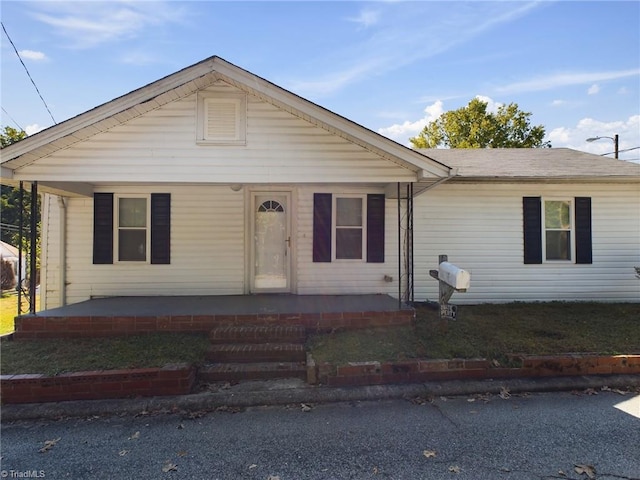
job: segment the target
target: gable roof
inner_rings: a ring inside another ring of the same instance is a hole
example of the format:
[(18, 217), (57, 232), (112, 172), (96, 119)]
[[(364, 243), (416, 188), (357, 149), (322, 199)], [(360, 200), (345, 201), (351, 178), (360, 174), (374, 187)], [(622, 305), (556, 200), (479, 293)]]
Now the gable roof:
[(456, 181), (498, 180), (507, 181), (513, 180), (524, 181), (557, 181), (570, 180), (593, 181), (625, 181), (640, 182), (640, 164), (624, 161), (587, 153), (567, 148), (510, 148), (506, 149), (494, 148), (485, 149), (420, 149), (419, 151), (427, 156), (454, 168)]
[(377, 155), (416, 173), (417, 179), (428, 178), (435, 179), (448, 176), (450, 168), (413, 150), (309, 101), (218, 57), (214, 56), (193, 65), (69, 119), (2, 149), (1, 154), (2, 176), (11, 179), (14, 170), (30, 164), (47, 155), (75, 144), (171, 102), (188, 96), (221, 80), (228, 83), (277, 107), (364, 148)]

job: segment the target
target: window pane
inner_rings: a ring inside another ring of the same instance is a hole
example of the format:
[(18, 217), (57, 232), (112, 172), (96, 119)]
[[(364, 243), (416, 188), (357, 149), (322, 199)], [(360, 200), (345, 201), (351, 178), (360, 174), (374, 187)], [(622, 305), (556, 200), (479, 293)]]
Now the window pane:
[(147, 209), (147, 198), (119, 198), (119, 227), (146, 227)]
[(571, 238), (571, 231), (546, 231), (546, 260), (571, 260), (570, 250)]
[(336, 228), (336, 259), (362, 259), (362, 229), (358, 228)]
[(336, 226), (362, 226), (362, 198), (336, 198)]
[(571, 229), (570, 220), (570, 203), (567, 201), (545, 201), (545, 228), (550, 229)]
[(118, 234), (119, 238), (118, 250), (119, 254), (119, 261), (146, 261), (146, 230), (132, 229), (120, 229)]

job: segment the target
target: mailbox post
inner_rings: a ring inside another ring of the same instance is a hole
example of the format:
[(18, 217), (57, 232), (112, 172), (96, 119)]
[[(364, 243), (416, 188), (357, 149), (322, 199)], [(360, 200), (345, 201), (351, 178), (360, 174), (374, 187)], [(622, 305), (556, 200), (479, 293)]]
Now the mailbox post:
[(440, 319), (455, 320), (457, 316), (457, 306), (448, 303), (451, 297), (454, 292), (466, 292), (470, 285), (470, 274), (466, 271), (448, 262), (448, 255), (439, 255), (439, 266), (438, 270), (430, 270), (430, 275), (439, 281), (439, 293)]

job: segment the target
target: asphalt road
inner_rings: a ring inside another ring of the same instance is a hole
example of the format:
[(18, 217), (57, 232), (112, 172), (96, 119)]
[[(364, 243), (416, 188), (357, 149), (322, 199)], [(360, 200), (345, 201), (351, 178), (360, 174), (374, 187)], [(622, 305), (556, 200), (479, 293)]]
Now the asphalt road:
[(322, 404), (303, 409), (300, 405), (261, 407), (225, 411), (160, 414), (117, 415), (53, 420), (18, 421), (1, 424), (2, 478), (89, 479), (240, 479), (279, 480), (304, 479), (549, 479), (554, 478), (589, 479), (640, 479), (640, 394), (623, 395), (609, 391), (585, 391), (571, 393), (545, 393), (505, 396), (500, 395)]

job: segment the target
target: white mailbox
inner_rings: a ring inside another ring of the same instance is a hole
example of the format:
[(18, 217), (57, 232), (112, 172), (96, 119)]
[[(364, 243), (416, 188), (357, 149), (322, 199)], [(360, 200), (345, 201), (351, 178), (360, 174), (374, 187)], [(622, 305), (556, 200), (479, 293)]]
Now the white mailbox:
[(439, 280), (444, 282), (448, 285), (459, 291), (466, 291), (470, 285), (470, 273), (446, 261), (439, 264), (438, 277)]

